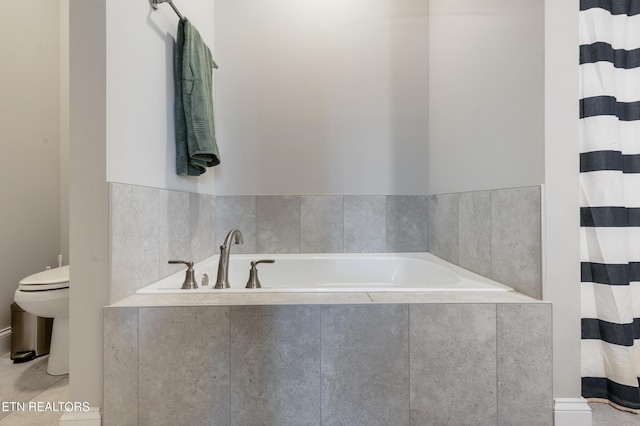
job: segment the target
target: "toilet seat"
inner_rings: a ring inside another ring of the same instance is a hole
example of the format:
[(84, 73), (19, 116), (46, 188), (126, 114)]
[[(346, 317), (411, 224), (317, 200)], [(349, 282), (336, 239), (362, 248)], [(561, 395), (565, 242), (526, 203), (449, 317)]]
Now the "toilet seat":
[(42, 291), (57, 290), (62, 289), (69, 288), (69, 283), (49, 284), (43, 284), (27, 285), (19, 284), (19, 290), (29, 292), (38, 291)]
[(69, 265), (40, 272), (29, 276), (20, 281), (18, 289), (21, 291), (29, 291), (27, 292), (56, 290), (69, 288)]

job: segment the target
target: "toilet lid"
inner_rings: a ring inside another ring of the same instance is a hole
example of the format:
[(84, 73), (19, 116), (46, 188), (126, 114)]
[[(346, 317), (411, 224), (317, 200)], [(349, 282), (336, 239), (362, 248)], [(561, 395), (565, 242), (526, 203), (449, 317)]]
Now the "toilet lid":
[(19, 285), (19, 289), (25, 291), (39, 291), (60, 289), (69, 287), (69, 265), (58, 268), (56, 268), (40, 272), (29, 276), (20, 281)]

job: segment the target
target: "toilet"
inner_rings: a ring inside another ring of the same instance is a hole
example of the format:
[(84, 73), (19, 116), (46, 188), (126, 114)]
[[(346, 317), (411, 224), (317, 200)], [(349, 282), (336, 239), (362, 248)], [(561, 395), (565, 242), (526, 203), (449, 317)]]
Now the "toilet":
[(47, 371), (49, 375), (60, 375), (67, 374), (69, 370), (69, 265), (37, 273), (29, 276), (20, 281), (19, 286), (14, 295), (14, 301), (27, 312), (46, 318), (53, 318), (53, 324)]

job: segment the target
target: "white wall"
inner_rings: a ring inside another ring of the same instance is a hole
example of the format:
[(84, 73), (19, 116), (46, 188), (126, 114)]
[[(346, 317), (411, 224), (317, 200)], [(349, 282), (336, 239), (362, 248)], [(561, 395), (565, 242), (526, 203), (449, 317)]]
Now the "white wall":
[[(210, 169), (201, 177), (179, 177), (175, 172), (174, 107), (173, 57), (178, 18), (168, 4), (160, 5), (158, 10), (153, 13), (148, 1), (115, 0), (107, 2), (107, 71), (107, 181), (209, 194), (214, 194), (214, 174)], [(176, 6), (198, 29), (206, 43), (213, 49), (214, 1), (194, 1), (176, 2)]]
[[(125, 0), (98, 0), (90, 2), (69, 2), (70, 52), (70, 157), (71, 165), (70, 211), (71, 215), (70, 238), (71, 264), (70, 329), (70, 401), (87, 401), (93, 406), (102, 406), (103, 352), (102, 307), (109, 303), (109, 235), (110, 229), (108, 181), (203, 193), (213, 193), (214, 174), (210, 172), (199, 178), (178, 178), (175, 173), (173, 137), (173, 85), (172, 81), (173, 39), (178, 19), (169, 5), (161, 5), (159, 10), (154, 12), (147, 1), (133, 2)], [(178, 4), (180, 11), (198, 27), (209, 45), (213, 45), (211, 24), (214, 20), (213, 1), (202, 0)]]
[(55, 266), (61, 249), (61, 202), (59, 116), (59, 10), (57, 1), (37, 0), (26, 2), (19, 0), (2, 1), (2, 13), (6, 18), (0, 28), (0, 51), (3, 55), (0, 70), (0, 120), (2, 151), (0, 158), (0, 196), (2, 200), (0, 211), (0, 312), (0, 330), (10, 326), (10, 305), (19, 280), (30, 274), (41, 271), (48, 265)]
[(578, 8), (574, 2), (563, 2), (555, 0), (545, 0), (546, 25), (545, 42), (545, 212), (546, 223), (543, 236), (545, 242), (545, 278), (543, 284), (543, 299), (553, 301), (553, 330), (554, 398), (573, 398), (581, 396), (580, 345), (581, 332), (580, 315), (579, 190), (578, 109)]
[(216, 170), (216, 194), (221, 195), (272, 194), (425, 194), (427, 186), (428, 33), (428, 2), (421, 0), (316, 0), (301, 2), (293, 0), (216, 0), (216, 59), (221, 68), (216, 73), (216, 99), (217, 131), (222, 164)]
[(430, 0), (430, 67), (429, 190), (432, 194), (535, 185), (544, 182), (544, 2), (525, 0)]
[(109, 267), (109, 254), (108, 237), (109, 225), (106, 171), (106, 34), (105, 5), (103, 1), (69, 1), (70, 106), (70, 262), (72, 266), (70, 272), (70, 378), (69, 401), (87, 401), (93, 406), (102, 406), (102, 368), (103, 362), (102, 307), (108, 304)]
[(69, 156), (69, 0), (59, 0), (60, 62), (60, 105), (59, 109), (60, 113), (60, 184), (61, 188), (60, 192), (61, 212), (60, 230), (61, 238), (61, 252), (65, 264), (68, 264), (69, 258)]

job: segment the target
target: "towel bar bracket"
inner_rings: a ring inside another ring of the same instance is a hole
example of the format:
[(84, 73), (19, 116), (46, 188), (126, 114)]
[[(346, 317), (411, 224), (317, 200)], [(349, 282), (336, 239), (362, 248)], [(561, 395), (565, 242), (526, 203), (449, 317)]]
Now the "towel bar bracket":
[(158, 5), (162, 3), (167, 3), (169, 4), (180, 19), (184, 19), (183, 15), (181, 14), (173, 3), (172, 0), (150, 0), (150, 3), (153, 9), (156, 10), (158, 9)]

